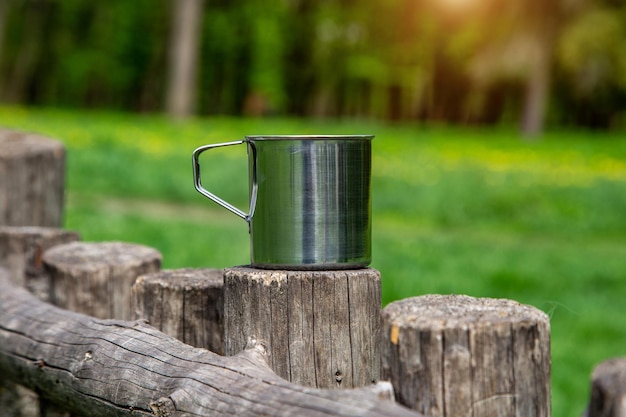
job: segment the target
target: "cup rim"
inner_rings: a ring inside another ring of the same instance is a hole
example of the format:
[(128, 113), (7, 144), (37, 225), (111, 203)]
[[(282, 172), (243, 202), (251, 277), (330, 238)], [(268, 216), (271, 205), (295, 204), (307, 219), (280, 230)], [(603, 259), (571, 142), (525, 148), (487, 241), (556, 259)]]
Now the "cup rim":
[(245, 136), (245, 141), (259, 141), (282, 140), (372, 140), (375, 135), (367, 134), (346, 135), (336, 134), (308, 135), (294, 134), (296, 135), (249, 135)]

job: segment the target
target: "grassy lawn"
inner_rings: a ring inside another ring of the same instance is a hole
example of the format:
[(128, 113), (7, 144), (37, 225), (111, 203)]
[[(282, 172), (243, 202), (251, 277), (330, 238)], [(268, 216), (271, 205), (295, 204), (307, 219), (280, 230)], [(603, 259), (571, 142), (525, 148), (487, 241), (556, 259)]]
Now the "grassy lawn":
[[(626, 309), (623, 299), (626, 294), (626, 133), (583, 132), (570, 130), (548, 132), (541, 142), (527, 143), (519, 140), (514, 128), (458, 128), (442, 126), (392, 125), (363, 121), (337, 122), (273, 119), (204, 118), (177, 123), (155, 116), (0, 107), (0, 126), (38, 132), (63, 141), (68, 149), (66, 227), (80, 232), (86, 241), (120, 240), (148, 244), (164, 253), (164, 268), (193, 267), (225, 267), (247, 263), (249, 247), (246, 223), (197, 194), (192, 185), (191, 152), (198, 145), (235, 140), (247, 134), (370, 133), (377, 135), (373, 143), (373, 264), (383, 275), (383, 302), (430, 293), (456, 293), (482, 297), (508, 298), (536, 306), (550, 315), (552, 332), (553, 410), (554, 417), (579, 416), (588, 399), (589, 375), (594, 365), (613, 356), (626, 356)], [(247, 166), (244, 146), (212, 151), (203, 158), (203, 185), (245, 210), (247, 206)]]

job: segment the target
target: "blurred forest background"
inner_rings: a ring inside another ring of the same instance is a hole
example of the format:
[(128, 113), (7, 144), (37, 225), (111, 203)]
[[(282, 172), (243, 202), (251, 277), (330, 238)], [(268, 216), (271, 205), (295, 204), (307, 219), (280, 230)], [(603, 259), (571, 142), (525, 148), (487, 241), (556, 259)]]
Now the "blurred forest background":
[(0, 101), (12, 104), (97, 108), (143, 112), (167, 112), (180, 118), (188, 115), (301, 116), (482, 124), (519, 123), (523, 133), (531, 136), (540, 133), (546, 124), (615, 129), (626, 127), (626, 3), (622, 0), (313, 0), (109, 0), (100, 2), (81, 0), (0, 0)]
[[(257, 133), (373, 133), (373, 266), (384, 275), (383, 302), (417, 295), (458, 293), (481, 297), (510, 298), (540, 308), (551, 316), (554, 417), (581, 416), (589, 396), (589, 373), (596, 363), (625, 354), (624, 299), (626, 287), (626, 0), (0, 0), (0, 127), (36, 132), (61, 140), (68, 147), (66, 228), (80, 232), (85, 241), (130, 241), (158, 248), (164, 255), (164, 268), (199, 267), (222, 268), (249, 262), (249, 234), (244, 222), (210, 203), (193, 189), (190, 158), (193, 148)], [(248, 204), (247, 162), (240, 150), (227, 148), (211, 161), (211, 190), (241, 208)], [(518, 127), (523, 135), (543, 139), (535, 142), (519, 140)]]

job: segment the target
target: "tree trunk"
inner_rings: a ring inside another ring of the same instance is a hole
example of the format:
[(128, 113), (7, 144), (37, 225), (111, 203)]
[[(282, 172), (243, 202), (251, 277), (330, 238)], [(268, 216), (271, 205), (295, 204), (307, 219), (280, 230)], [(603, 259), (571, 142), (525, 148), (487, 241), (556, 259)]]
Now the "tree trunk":
[(526, 88), (523, 111), (521, 128), (523, 136), (530, 139), (536, 138), (543, 133), (544, 128), (545, 116), (548, 104), (549, 95), (551, 62), (550, 56), (551, 52), (548, 45), (541, 44), (539, 47), (538, 56), (530, 65), (530, 70), (526, 84)]
[(52, 14), (53, 2), (41, 1), (27, 1), (22, 3), (21, 18), (22, 22), (20, 26), (21, 34), (19, 51), (11, 64), (10, 79), (5, 84), (5, 99), (14, 103), (27, 104), (32, 91), (38, 89), (41, 85), (37, 79), (37, 70), (39, 65), (45, 65), (40, 61), (46, 37), (51, 35), (47, 33), (49, 18)]
[(522, 135), (529, 139), (536, 138), (543, 133), (550, 92), (551, 74), (556, 44), (559, 32), (565, 22), (566, 16), (564, 12), (566, 7), (564, 1), (554, 1), (540, 2), (522, 2), (529, 18), (526, 22), (526, 32), (534, 41), (534, 52), (529, 61), (529, 72), (526, 84), (526, 92), (521, 123)]
[(164, 416), (179, 417), (191, 415), (204, 416), (286, 416), (317, 417), (358, 415), (363, 417), (386, 416), (420, 416), (388, 400), (391, 387), (386, 383), (355, 390), (321, 390), (293, 385), (272, 373), (267, 366), (263, 345), (250, 345), (248, 350), (234, 357), (222, 357), (206, 350), (194, 348), (168, 336), (143, 323), (112, 320), (101, 320), (60, 309), (39, 301), (25, 291), (9, 284), (8, 279), (0, 273), (0, 363), (2, 373), (15, 381), (39, 392), (47, 398), (78, 414), (104, 417), (113, 416)]
[(172, 0), (172, 29), (170, 40), (169, 63), (169, 80), (167, 90), (167, 113), (176, 118), (184, 118), (190, 116), (193, 112), (196, 99), (196, 92), (197, 70), (201, 29), (203, 0)]
[[(10, 1), (6, 0), (2, 0), (4, 1), (0, 1), (0, 64), (2, 63), (2, 59), (4, 47), (4, 39), (6, 28), (7, 17), (9, 9)], [(2, 80), (0, 80), (0, 86), (3, 86)]]

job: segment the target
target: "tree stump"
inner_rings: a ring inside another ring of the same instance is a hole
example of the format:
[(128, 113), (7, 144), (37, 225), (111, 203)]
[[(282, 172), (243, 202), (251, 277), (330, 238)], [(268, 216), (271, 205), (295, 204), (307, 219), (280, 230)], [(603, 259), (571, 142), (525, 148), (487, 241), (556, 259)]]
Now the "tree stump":
[(74, 232), (54, 228), (34, 227), (6, 227), (0, 227), (0, 265), (8, 269), (12, 282), (16, 285), (24, 287), (43, 301), (50, 301), (50, 284), (48, 275), (44, 272), (43, 261), (43, 253), (51, 247), (79, 240), (80, 236)]
[(160, 270), (161, 254), (154, 249), (140, 245), (116, 242), (88, 243), (76, 242), (54, 247), (44, 254), (43, 261), (51, 279), (51, 302), (59, 307), (104, 319), (113, 319), (130, 320), (132, 316), (131, 309), (131, 287), (138, 276)]
[(177, 269), (175, 270), (165, 270), (140, 276), (132, 287), (132, 302), (134, 319), (146, 319), (152, 325), (166, 334), (194, 347), (205, 348), (223, 356), (223, 306), (224, 302), (223, 293), (223, 271), (216, 269)]
[(0, 225), (15, 226), (28, 226), (61, 227), (63, 214), (64, 198), (65, 148), (60, 142), (35, 134), (6, 130), (0, 130)]
[(334, 271), (300, 271), (266, 270), (244, 267), (237, 267), (224, 270), (225, 355), (232, 355), (244, 349), (249, 340), (259, 340), (268, 347), (270, 367), (281, 377), (296, 384), (320, 388), (349, 388), (367, 385), (378, 380), (380, 371), (379, 352), (381, 294), (380, 273), (373, 269)]
[(383, 311), (382, 377), (391, 379), (398, 402), (432, 417), (473, 416), (498, 416), (541, 417), (550, 415), (550, 346), (549, 319), (544, 313), (532, 307), (509, 300), (431, 295), (407, 299), (389, 304)]
[(585, 417), (626, 417), (626, 358), (621, 357), (608, 360), (597, 365), (592, 374), (591, 397), (589, 405), (587, 410), (584, 414)]

